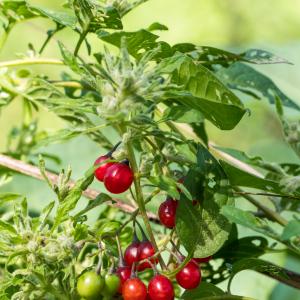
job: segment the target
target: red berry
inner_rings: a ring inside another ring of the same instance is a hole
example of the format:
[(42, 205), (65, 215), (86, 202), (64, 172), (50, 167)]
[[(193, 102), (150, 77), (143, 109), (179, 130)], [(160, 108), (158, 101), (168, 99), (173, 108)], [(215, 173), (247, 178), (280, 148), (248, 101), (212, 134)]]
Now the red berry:
[(147, 296), (147, 289), (145, 285), (140, 279), (136, 278), (134, 278), (127, 280), (124, 284), (122, 290), (123, 299), (126, 300), (146, 300)]
[(179, 285), (185, 289), (192, 289), (197, 288), (201, 281), (201, 273), (199, 267), (194, 261), (190, 261), (181, 271), (177, 273), (176, 278), (177, 281)]
[(119, 267), (116, 272), (120, 279), (121, 280), (121, 284), (118, 291), (119, 291), (120, 294), (122, 292), (122, 288), (125, 282), (129, 279), (130, 279), (131, 275), (131, 268), (127, 266), (123, 266), (125, 267)]
[(140, 247), (140, 242), (138, 241), (134, 241), (136, 242), (131, 242), (133, 243), (129, 245), (125, 251), (124, 255), (124, 259), (127, 265), (130, 267), (134, 264), (132, 263), (137, 263), (140, 259), (139, 260), (140, 254), (140, 250), (139, 245)]
[(108, 168), (115, 164), (115, 162), (112, 162), (102, 163), (107, 160), (111, 160), (112, 159), (110, 156), (106, 155), (102, 156), (101, 156), (95, 161), (94, 165), (100, 165), (94, 172), (95, 177), (100, 181), (102, 182), (104, 179), (104, 177)]
[(112, 193), (117, 194), (125, 192), (131, 185), (133, 181), (134, 176), (132, 171), (130, 167), (125, 163), (120, 162), (122, 163), (115, 163), (110, 167), (107, 170), (104, 177), (104, 184), (107, 190)]
[[(152, 257), (155, 253), (155, 250), (151, 242), (149, 241), (144, 241), (140, 243), (139, 248), (139, 261)], [(148, 268), (151, 268), (151, 264), (147, 261), (140, 264), (138, 266), (138, 271), (142, 271)], [(150, 260), (152, 264), (157, 264), (157, 258), (152, 258)]]
[(172, 229), (175, 226), (176, 212), (178, 204), (178, 201), (170, 198), (169, 198), (160, 205), (158, 213), (159, 217), (161, 223), (168, 228)]
[(194, 261), (197, 263), (205, 263), (209, 262), (212, 258), (212, 256), (207, 256), (209, 257), (201, 258), (193, 258), (193, 262)]
[(174, 291), (173, 286), (171, 282), (167, 277), (161, 275), (157, 275), (153, 277), (149, 283), (148, 287), (149, 299), (152, 300), (173, 300), (174, 298)]

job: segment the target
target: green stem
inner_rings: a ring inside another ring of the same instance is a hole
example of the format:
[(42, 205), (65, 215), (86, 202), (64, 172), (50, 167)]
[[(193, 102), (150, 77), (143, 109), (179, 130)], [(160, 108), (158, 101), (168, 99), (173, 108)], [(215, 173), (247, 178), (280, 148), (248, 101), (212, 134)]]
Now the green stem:
[[(139, 173), (137, 163), (135, 157), (133, 148), (131, 144), (127, 142), (127, 147), (128, 159), (130, 162), (131, 167), (134, 173), (134, 183), (135, 187), (137, 204), (138, 204), (140, 211), (140, 213), (142, 217), (148, 234), (151, 242), (156, 252), (158, 252), (158, 249), (156, 241), (149, 221), (147, 214), (141, 186), (140, 183)], [(158, 257), (161, 267), (165, 270), (166, 266), (160, 254)]]
[(7, 67), (12, 67), (26, 65), (44, 64), (51, 65), (64, 65), (64, 64), (61, 60), (48, 58), (26, 58), (28, 59), (23, 59), (15, 60), (0, 62), (0, 68)]
[[(137, 163), (134, 152), (133, 148), (130, 142), (126, 142), (126, 148), (129, 162), (134, 174), (134, 183), (136, 195), (136, 199), (139, 209), (140, 213), (142, 217), (148, 234), (151, 242), (155, 250), (155, 253), (159, 251), (149, 220), (146, 211), (145, 203), (141, 186), (140, 181), (140, 176)], [(161, 256), (159, 254), (158, 259), (160, 264), (162, 268), (162, 269), (166, 269), (166, 266)], [(120, 126), (121, 132), (124, 134), (126, 131), (126, 129)]]
[(77, 43), (76, 47), (74, 51), (74, 56), (77, 56), (81, 46), (87, 35), (89, 31), (88, 25), (87, 27), (80, 35), (80, 37)]

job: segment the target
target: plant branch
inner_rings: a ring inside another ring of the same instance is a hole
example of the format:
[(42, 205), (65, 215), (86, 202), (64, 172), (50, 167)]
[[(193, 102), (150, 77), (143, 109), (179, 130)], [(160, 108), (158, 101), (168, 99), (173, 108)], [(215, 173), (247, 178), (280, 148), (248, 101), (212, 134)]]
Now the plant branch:
[(13, 67), (25, 65), (45, 64), (52, 65), (64, 65), (64, 64), (61, 60), (48, 58), (25, 58), (27, 59), (22, 59), (7, 61), (0, 62), (0, 68), (7, 67)]
[(240, 191), (242, 192), (235, 191), (237, 192), (233, 192), (234, 194), (239, 195), (249, 195), (266, 196), (271, 197), (286, 198), (291, 199), (300, 200), (300, 197), (295, 196), (291, 195), (284, 195), (268, 193), (258, 192), (259, 193), (250, 192)]
[(279, 214), (276, 212), (270, 209), (254, 198), (250, 195), (246, 193), (243, 192), (240, 188), (236, 187), (234, 187), (234, 190), (238, 192), (239, 194), (240, 195), (246, 199), (255, 206), (264, 212), (269, 218), (278, 223), (282, 225), (282, 226), (286, 226), (288, 223), (288, 221)]
[[(26, 163), (20, 160), (15, 159), (5, 155), (0, 154), (0, 165), (17, 172), (44, 181), (44, 178), (41, 173), (39, 168), (35, 166)], [(115, 207), (127, 213), (131, 213), (136, 212), (136, 208), (129, 205), (118, 199), (113, 199), (113, 201), (106, 203), (111, 206)], [(84, 196), (89, 199), (94, 199), (98, 196), (100, 192), (94, 189), (88, 188), (83, 193)], [(57, 174), (50, 172), (46, 172), (47, 176), (51, 182), (57, 184), (59, 179)], [(146, 212), (147, 215), (150, 220), (155, 222), (159, 221), (157, 215), (150, 212)], [(74, 186), (75, 182), (71, 180), (69, 184), (70, 187)]]

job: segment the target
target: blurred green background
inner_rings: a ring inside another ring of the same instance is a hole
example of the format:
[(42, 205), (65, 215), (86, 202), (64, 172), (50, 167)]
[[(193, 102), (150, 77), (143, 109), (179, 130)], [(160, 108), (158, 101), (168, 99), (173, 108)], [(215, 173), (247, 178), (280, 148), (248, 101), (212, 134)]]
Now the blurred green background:
[[(170, 31), (162, 32), (160, 38), (170, 43), (186, 42), (223, 48), (234, 51), (243, 51), (250, 48), (261, 48), (270, 51), (291, 61), (294, 65), (274, 65), (256, 66), (260, 71), (272, 78), (282, 91), (300, 104), (300, 0), (155, 0), (151, 0), (125, 17), (125, 30), (135, 30), (148, 27), (152, 23), (157, 21), (168, 26)], [(286, 162), (297, 162), (297, 157), (284, 141), (280, 124), (273, 109), (264, 101), (250, 100), (245, 98), (246, 105), (251, 111), (251, 116), (245, 116), (239, 126), (235, 129), (227, 132), (221, 131), (209, 124), (207, 126), (211, 140), (220, 145), (240, 149), (250, 154), (263, 156), (267, 161)], [(296, 290), (285, 286), (254, 272), (242, 272), (234, 281), (232, 292), (238, 294), (247, 295), (259, 300), (300, 300), (300, 293)], [(40, 19), (36, 19), (25, 23), (18, 24), (13, 30), (0, 54), (0, 61), (15, 59), (18, 54), (26, 52), (30, 41), (38, 50), (46, 36), (46, 30), (53, 27), (53, 23)], [(53, 166), (57, 169), (71, 164), (74, 178), (79, 178), (88, 167), (101, 152), (98, 146), (85, 137), (81, 137), (61, 145), (54, 145), (47, 148), (47, 152), (58, 154), (63, 160), (62, 166)], [(38, 210), (54, 197), (45, 184), (35, 180), (18, 176), (11, 184), (4, 186), (6, 190), (22, 192), (31, 200), (31, 207)], [(5, 150), (6, 140), (6, 135), (13, 127), (18, 125), (22, 116), (22, 108), (17, 98), (12, 104), (1, 112), (0, 121), (0, 151)], [(54, 131), (67, 125), (46, 110), (38, 114), (39, 128)], [(61, 40), (70, 48), (74, 47), (78, 37), (70, 31), (66, 30), (59, 33), (56, 38)], [(34, 72), (43, 73), (58, 79), (59, 74), (64, 68), (48, 66), (34, 66)], [(284, 255), (266, 257), (272, 260), (276, 258), (275, 264), (286, 265), (298, 272), (300, 267), (291, 257), (288, 261)], [(56, 9), (62, 4), (62, 0), (31, 0), (30, 3)], [(58, 48), (54, 38), (45, 51), (43, 56), (52, 58), (59, 57)], [(90, 37), (94, 50), (101, 49), (102, 43), (95, 37)], [(299, 114), (289, 111), (289, 117), (294, 120), (299, 118)], [(97, 189), (102, 188), (94, 184)]]

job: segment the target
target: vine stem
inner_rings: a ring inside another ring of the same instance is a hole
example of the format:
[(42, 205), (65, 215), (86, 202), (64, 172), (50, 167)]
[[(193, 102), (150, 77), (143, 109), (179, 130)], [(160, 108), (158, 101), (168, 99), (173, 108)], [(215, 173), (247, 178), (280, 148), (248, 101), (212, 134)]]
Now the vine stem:
[[(41, 173), (39, 168), (24, 162), (10, 157), (2, 154), (0, 154), (0, 165), (17, 172), (41, 180), (45, 180)], [(115, 207), (127, 213), (132, 214), (134, 211), (137, 215), (138, 212), (135, 207), (123, 202), (119, 199), (114, 199), (110, 202), (107, 202), (108, 205)], [(87, 198), (92, 200), (96, 198), (100, 193), (100, 192), (94, 189), (89, 188), (83, 191), (83, 195)], [(59, 179), (57, 174), (47, 171), (46, 174), (49, 179), (51, 183), (57, 184)], [(147, 217), (148, 219), (157, 223), (158, 219), (157, 215), (150, 212), (146, 212)], [(69, 184), (70, 187), (74, 186), (75, 182), (71, 180)]]
[[(148, 234), (151, 242), (155, 250), (155, 252), (159, 252), (158, 247), (151, 227), (148, 216), (147, 216), (143, 194), (140, 182), (140, 177), (138, 167), (135, 156), (133, 148), (129, 141), (126, 144), (126, 148), (129, 162), (134, 174), (134, 183), (136, 194), (136, 198), (138, 206), (146, 228)], [(162, 255), (158, 255), (158, 259), (162, 269), (166, 269), (166, 266), (161, 256)], [(121, 128), (123, 133), (125, 133), (125, 129)]]
[(29, 58), (25, 59), (22, 59), (7, 61), (0, 62), (0, 68), (7, 67), (12, 67), (26, 65), (44, 64), (53, 65), (64, 65), (64, 64), (61, 60), (48, 58)]

